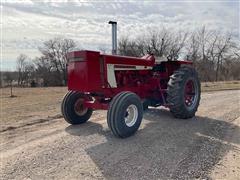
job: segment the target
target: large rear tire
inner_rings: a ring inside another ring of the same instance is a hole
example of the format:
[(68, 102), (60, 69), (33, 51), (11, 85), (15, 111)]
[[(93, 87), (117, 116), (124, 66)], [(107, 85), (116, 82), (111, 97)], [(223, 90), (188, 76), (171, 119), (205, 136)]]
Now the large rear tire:
[(167, 96), (167, 101), (170, 105), (170, 110), (173, 115), (177, 118), (185, 119), (190, 118), (194, 116), (198, 108), (200, 100), (201, 89), (200, 84), (197, 73), (194, 68), (186, 66), (182, 67), (181, 67), (173, 73), (174, 74), (170, 76), (170, 79), (168, 83)]
[(74, 91), (69, 91), (64, 97), (63, 102), (62, 100), (61, 110), (65, 121), (72, 125), (85, 123), (91, 116), (93, 111), (92, 109), (84, 107), (83, 104), (85, 98), (81, 93)]
[(140, 99), (135, 93), (129, 92), (122, 92), (118, 94), (112, 99), (112, 100), (109, 106), (109, 109), (107, 115), (107, 119), (108, 125), (111, 130), (115, 136), (122, 138), (125, 138), (130, 136), (134, 134), (138, 129), (141, 123), (143, 115), (143, 109), (142, 104)]

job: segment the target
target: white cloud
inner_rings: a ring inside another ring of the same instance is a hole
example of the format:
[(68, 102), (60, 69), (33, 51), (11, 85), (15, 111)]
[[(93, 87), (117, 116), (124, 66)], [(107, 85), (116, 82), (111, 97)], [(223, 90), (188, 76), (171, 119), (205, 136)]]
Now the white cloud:
[[(87, 2), (75, 0), (67, 1), (46, 1), (42, 2), (38, 1), (12, 1), (3, 1), (3, 35), (2, 39), (3, 43), (3, 64), (14, 64), (13, 62), (20, 53), (25, 53), (32, 57), (39, 55), (37, 48), (43, 41), (56, 36), (62, 36), (74, 39), (79, 43), (79, 47), (92, 49), (97, 49), (100, 47), (107, 47), (111, 48), (111, 27), (106, 23), (110, 20), (118, 20), (118, 36), (128, 35), (132, 37), (139, 35), (151, 28), (158, 28), (163, 26), (172, 29), (192, 30), (205, 24), (210, 29), (216, 29), (224, 32), (231, 31), (236, 37), (239, 32), (239, 2), (225, 2), (217, 1), (197, 2), (189, 1), (183, 2), (173, 1), (165, 2), (167, 1), (123, 2)], [(3, 66), (8, 68), (8, 65)]]

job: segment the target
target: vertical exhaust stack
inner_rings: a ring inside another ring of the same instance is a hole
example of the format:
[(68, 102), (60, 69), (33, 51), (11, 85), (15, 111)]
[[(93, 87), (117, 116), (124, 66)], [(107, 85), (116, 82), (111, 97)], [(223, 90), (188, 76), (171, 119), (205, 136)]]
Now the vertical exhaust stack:
[(109, 24), (112, 24), (112, 52), (113, 56), (115, 54), (117, 54), (117, 22), (113, 21), (109, 21)]

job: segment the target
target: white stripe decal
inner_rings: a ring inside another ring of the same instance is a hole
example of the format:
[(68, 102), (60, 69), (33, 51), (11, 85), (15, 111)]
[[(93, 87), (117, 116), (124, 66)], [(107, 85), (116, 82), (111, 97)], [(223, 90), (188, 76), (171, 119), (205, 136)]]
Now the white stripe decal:
[(133, 66), (131, 67), (127, 66), (126, 68), (122, 67), (121, 68), (115, 67), (114, 70), (149, 70), (153, 68), (150, 66)]
[(117, 86), (115, 75), (114, 70), (114, 64), (107, 64), (107, 79), (109, 84), (112, 88), (116, 88)]
[[(125, 70), (123, 71), (130, 70), (150, 70), (153, 68), (150, 66), (144, 66), (134, 65), (130, 65), (114, 64), (107, 64), (107, 77), (109, 85), (113, 88), (116, 88), (117, 86), (116, 79), (114, 71), (121, 70)], [(119, 68), (114, 66), (120, 66)], [(123, 67), (126, 66), (126, 68)]]

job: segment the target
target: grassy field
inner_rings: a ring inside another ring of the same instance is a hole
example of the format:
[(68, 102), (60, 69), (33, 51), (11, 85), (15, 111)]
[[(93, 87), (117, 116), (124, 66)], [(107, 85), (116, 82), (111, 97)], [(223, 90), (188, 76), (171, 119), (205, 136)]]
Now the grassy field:
[(203, 92), (206, 91), (210, 91), (225, 90), (229, 90), (240, 89), (240, 81), (221, 81), (219, 82), (205, 82), (201, 83), (201, 88)]
[[(67, 91), (67, 87), (50, 87), (46, 88), (13, 88), (13, 95), (16, 97), (10, 98), (10, 88), (2, 88), (0, 98), (1, 110), (0, 115), (1, 121), (1, 126), (0, 131), (5, 129), (11, 127), (21, 126), (28, 123), (33, 123), (42, 122), (40, 121), (53, 118), (56, 116), (61, 116), (60, 111), (60, 107), (62, 98)], [(212, 91), (219, 90), (236, 89), (240, 89), (240, 81), (230, 81), (232, 82), (202, 83), (202, 91)]]
[(39, 121), (42, 119), (50, 118), (60, 114), (60, 106), (62, 98), (67, 91), (67, 87), (51, 87), (47, 88), (13, 88), (13, 95), (16, 97), (10, 98), (10, 88), (2, 88), (1, 91), (0, 101), (1, 107), (0, 117), (1, 119), (1, 126), (0, 131), (9, 127), (13, 126), (14, 127), (23, 125), (27, 123), (31, 123)]

